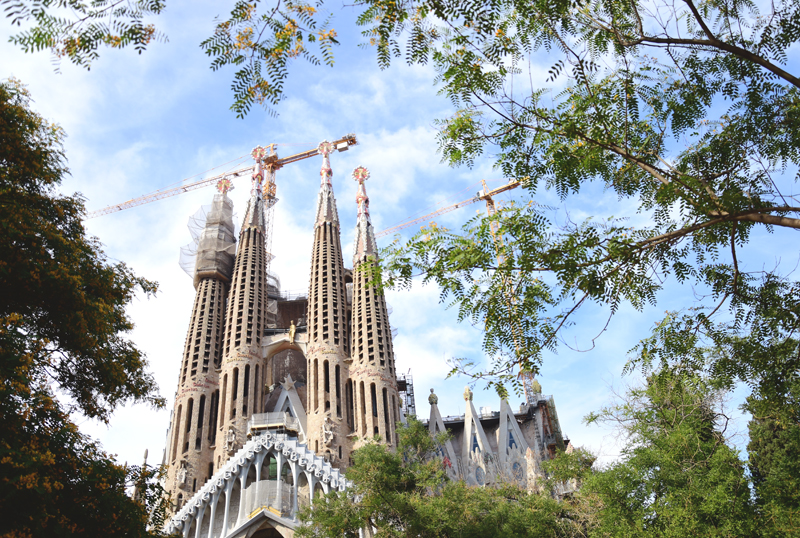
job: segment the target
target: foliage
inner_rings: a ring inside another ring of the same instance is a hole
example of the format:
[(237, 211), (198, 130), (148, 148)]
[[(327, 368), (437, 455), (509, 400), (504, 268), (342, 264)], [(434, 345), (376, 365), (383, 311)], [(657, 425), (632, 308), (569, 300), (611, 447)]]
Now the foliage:
[(24, 23), (33, 25), (10, 38), (11, 42), (19, 46), (26, 52), (31, 52), (49, 49), (57, 60), (66, 57), (75, 64), (89, 69), (91, 65), (99, 56), (99, 47), (121, 48), (131, 46), (141, 54), (152, 40), (165, 40), (165, 36), (156, 30), (155, 26), (144, 22), (146, 16), (159, 14), (165, 7), (165, 0), (0, 0), (0, 6), (13, 25), (20, 26)]
[(587, 418), (591, 421), (609, 421), (618, 426), (625, 437), (622, 460), (588, 476), (579, 495), (590, 500), (597, 510), (596, 517), (598, 535), (618, 537), (745, 536), (757, 536), (758, 526), (743, 463), (724, 437), (728, 419), (718, 406), (719, 392), (708, 381), (687, 370), (663, 369), (649, 376), (645, 387), (631, 389), (624, 401)]
[(777, 384), (771, 380), (763, 384), (769, 391), (758, 390), (747, 400), (746, 409), (753, 415), (749, 427), (749, 442), (747, 446), (750, 467), (758, 509), (762, 518), (770, 523), (764, 536), (800, 536), (800, 404), (800, 374), (798, 353), (796, 347), (786, 360), (776, 362), (785, 369), (784, 376), (775, 371), (770, 377), (780, 378)]
[[(240, 117), (244, 117), (255, 102), (274, 114), (273, 108), (281, 99), (290, 61), (300, 57), (318, 66), (323, 62), (331, 67), (334, 62), (332, 47), (338, 43), (336, 30), (330, 27), (331, 17), (319, 9), (320, 2), (315, 6), (303, 1), (286, 0), (277, 2), (264, 13), (259, 14), (259, 1), (238, 0), (228, 19), (217, 22), (213, 35), (201, 43), (201, 47), (212, 60), (211, 68), (217, 70), (228, 65), (237, 66), (232, 85), (234, 103), (231, 108)], [(310, 47), (318, 48), (319, 56), (309, 51)]]
[(358, 536), (358, 530), (369, 525), (376, 529), (379, 536), (439, 537), (534, 536), (569, 536), (574, 525), (563, 506), (548, 496), (527, 493), (510, 484), (495, 488), (471, 488), (460, 482), (448, 482), (442, 459), (435, 456), (436, 443), (443, 440), (432, 438), (423, 424), (412, 418), (407, 427), (398, 428), (399, 444), (397, 452), (392, 452), (383, 445), (371, 442), (353, 453), (354, 463), (346, 475), (356, 485), (346, 493), (333, 492), (303, 511), (300, 517), (307, 524), (297, 530), (297, 536), (322, 537)]
[[(61, 143), (64, 134), (59, 127), (48, 123), (30, 109), (30, 99), (24, 87), (14, 80), (0, 84), (0, 227), (0, 424), (0, 510), (4, 515), (1, 534), (5, 536), (47, 536), (85, 532), (91, 535), (144, 535), (149, 511), (128, 497), (125, 490), (133, 476), (82, 434), (68, 416), (72, 410), (106, 422), (114, 408), (124, 402), (135, 401), (164, 406), (144, 357), (123, 335), (133, 327), (124, 310), (138, 288), (153, 294), (156, 285), (133, 274), (123, 263), (109, 265), (96, 240), (86, 237), (81, 221), (84, 211), (81, 197), (60, 195), (56, 188), (67, 171)], [(149, 490), (158, 489), (154, 477), (145, 477), (142, 486)], [(51, 385), (70, 405), (66, 406), (57, 399)], [(157, 497), (148, 494), (151, 509)]]
[[(3, 421), (3, 430), (0, 436), (0, 509), (4, 515), (0, 524), (0, 537), (26, 537), (72, 535), (99, 536), (158, 536), (166, 515), (166, 498), (159, 482), (160, 475), (151, 468), (121, 466), (95, 443), (79, 432), (77, 427), (60, 407), (47, 386), (43, 384), (31, 386), (31, 363), (13, 369), (10, 377), (3, 376), (3, 382), (0, 386), (0, 415)], [(133, 501), (127, 492), (135, 485), (140, 489), (142, 502)], [(6, 364), (14, 362), (16, 357), (3, 348), (1, 360)], [(147, 532), (147, 524), (153, 525), (153, 532)]]
[(376, 536), (552, 536), (622, 538), (705, 536), (725, 537), (794, 536), (798, 531), (795, 508), (796, 497), (785, 495), (797, 481), (796, 444), (787, 446), (792, 434), (759, 434), (759, 450), (751, 453), (752, 480), (727, 435), (728, 421), (722, 401), (727, 389), (720, 387), (718, 381), (687, 367), (655, 368), (642, 386), (631, 388), (618, 402), (586, 418), (589, 423), (606, 422), (615, 425), (623, 441), (621, 459), (605, 466), (595, 466), (596, 456), (583, 449), (561, 452), (541, 466), (546, 476), (539, 476), (530, 492), (502, 482), (494, 487), (467, 487), (463, 481), (448, 481), (436, 448), (442, 439), (431, 439), (424, 425), (413, 419), (406, 428), (399, 428), (400, 442), (397, 454), (374, 442), (354, 452), (354, 464), (347, 472), (355, 486), (346, 493), (333, 492), (303, 511), (301, 518), (305, 523), (297, 535), (310, 537), (357, 536), (359, 529), (373, 527)]
[[(371, 29), (383, 34), (388, 48), (398, 48), (404, 31), (391, 10), (428, 10), (444, 22), (425, 41), (406, 40), (407, 49), (418, 56), (427, 54), (437, 67), (443, 90), (459, 111), (439, 125), (442, 154), (453, 165), (469, 164), (488, 151), (496, 152), (496, 165), (509, 177), (523, 178), (530, 195), (548, 187), (565, 199), (587, 191), (594, 182), (636, 206), (644, 218), (631, 221), (611, 217), (558, 224), (550, 210), (524, 198), (489, 217), (472, 219), (459, 234), (431, 225), (409, 243), (395, 248), (388, 264), (396, 283), (407, 285), (415, 272), (440, 285), (442, 298), (457, 305), (460, 317), (486, 327), (485, 350), (497, 359), (488, 370), (476, 372), (491, 380), (514, 381), (513, 369), (537, 372), (544, 350), (557, 351), (560, 335), (583, 305), (593, 302), (607, 307), (611, 316), (623, 302), (639, 308), (656, 303), (667, 279), (693, 285), (702, 296), (684, 327), (684, 335), (699, 329), (727, 350), (716, 368), (745, 381), (753, 370), (764, 371), (779, 345), (795, 331), (799, 307), (796, 282), (778, 267), (745, 271), (738, 261), (758, 229), (798, 228), (797, 207), (783, 182), (796, 169), (798, 157), (798, 79), (784, 69), (788, 49), (800, 36), (800, 6), (793, 2), (772, 3), (763, 14), (754, 4), (733, 1), (642, 4), (631, 0), (568, 2), (545, 0), (530, 2), (503, 1), (480, 5), (444, 2), (390, 4)], [(550, 88), (536, 85), (525, 66), (543, 49), (551, 54)]]

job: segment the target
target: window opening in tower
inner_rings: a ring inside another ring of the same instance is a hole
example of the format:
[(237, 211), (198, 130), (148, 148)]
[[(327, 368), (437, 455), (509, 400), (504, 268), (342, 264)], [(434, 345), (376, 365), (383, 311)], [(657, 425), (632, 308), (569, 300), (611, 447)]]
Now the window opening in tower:
[(248, 405), (249, 385), (250, 369), (250, 365), (246, 365), (245, 368), (243, 386), (243, 409), (242, 416), (244, 417), (248, 416)]
[(384, 423), (386, 435), (386, 441), (391, 444), (390, 425), (390, 418), (388, 404), (387, 390), (384, 386), (382, 389), (383, 412), (384, 414)]
[(337, 417), (341, 418), (341, 408), (340, 385), (340, 366), (336, 364), (335, 369), (335, 393), (336, 411)]
[(239, 371), (236, 367), (233, 372), (232, 383), (232, 399), (230, 414), (230, 418), (232, 419), (236, 417), (236, 410), (238, 394), (238, 377)]
[(189, 435), (191, 428), (191, 421), (193, 413), (193, 399), (189, 398), (187, 406), (187, 413), (185, 425), (184, 442), (182, 453), (188, 452), (189, 444)]
[(205, 395), (201, 395), (199, 403), (198, 416), (196, 431), (195, 450), (200, 450), (202, 443), (202, 438), (203, 426), (205, 411), (206, 397)]
[(177, 451), (179, 440), (181, 419), (182, 417), (182, 405), (179, 405), (176, 420), (174, 424), (173, 439), (172, 462), (174, 465), (177, 455)]

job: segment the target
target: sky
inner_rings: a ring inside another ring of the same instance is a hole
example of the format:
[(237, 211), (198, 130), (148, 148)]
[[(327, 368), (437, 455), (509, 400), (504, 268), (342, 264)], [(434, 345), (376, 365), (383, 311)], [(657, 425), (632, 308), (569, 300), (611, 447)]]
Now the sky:
[[(105, 50), (89, 72), (63, 61), (57, 73), (48, 51), (26, 55), (6, 41), (13, 30), (7, 20), (0, 20), (0, 78), (16, 77), (29, 87), (37, 111), (66, 130), (65, 149), (72, 175), (63, 182), (63, 192), (82, 192), (89, 212), (203, 175), (225, 163), (241, 162), (254, 146), (276, 143), (279, 155), (285, 156), (315, 147), (320, 141), (355, 132), (360, 143), (349, 151), (331, 156), (346, 266), (351, 259), (356, 217), (356, 184), (349, 175), (356, 166), (365, 165), (372, 173), (367, 185), (374, 228), (380, 231), (414, 214), (423, 214), (476, 193), (483, 178), (498, 187), (503, 179), (488, 156), (471, 168), (451, 168), (439, 161), (434, 120), (452, 115), (452, 106), (433, 83), (436, 74), (431, 66), (407, 66), (400, 60), (387, 70), (379, 70), (373, 50), (356, 47), (360, 39), (351, 23), (355, 13), (351, 8), (338, 8), (333, 14), (342, 45), (335, 50), (337, 61), (333, 68), (294, 63), (276, 118), (255, 107), (245, 119), (237, 119), (231, 110), (230, 71), (212, 71), (199, 43), (213, 31), (213, 17), (225, 14), (228, 2), (171, 3), (156, 21), (170, 41), (152, 44), (145, 53)], [(128, 311), (136, 326), (130, 337), (145, 352), (168, 407), (157, 411), (137, 404), (117, 410), (108, 426), (83, 418), (79, 425), (122, 462), (139, 463), (146, 448), (153, 464), (161, 460), (194, 293), (191, 278), (178, 266), (179, 248), (191, 241), (186, 221), (202, 205), (210, 203), (215, 190), (207, 188), (86, 221), (87, 232), (99, 238), (109, 259), (126, 263), (139, 275), (159, 283), (156, 297), (137, 296)], [(619, 455), (619, 441), (612, 430), (583, 424), (582, 417), (610, 403), (636, 376), (620, 377), (629, 352), (667, 310), (683, 306), (694, 290), (669, 285), (658, 304), (640, 312), (623, 305), (599, 340), (591, 341), (606, 322), (607, 311), (590, 305), (565, 336), (582, 353), (565, 348), (546, 356), (539, 380), (545, 393), (554, 395), (562, 430), (576, 446), (584, 446), (609, 462)], [(456, 312), (440, 302), (437, 288), (416, 284), (411, 291), (390, 291), (386, 299), (393, 308), (390, 324), (399, 331), (394, 343), (398, 371), (413, 373), (418, 415), (429, 417), (428, 390), (435, 389), (443, 415), (464, 414), (464, 378), (447, 378), (447, 358), (460, 357), (483, 360), (480, 329), (457, 321)], [(272, 271), (279, 276), (284, 291), (307, 291), (314, 215), (321, 158), (292, 163), (277, 173), (279, 203), (275, 206)], [(612, 194), (590, 189), (586, 194), (562, 203), (554, 193), (538, 192), (536, 200), (578, 220), (595, 214), (644, 218)], [(435, 219), (438, 224), (455, 228), (485, 208), (480, 202)], [(779, 238), (756, 242), (758, 257), (770, 264), (784, 255)], [(474, 405), (499, 410), (499, 397), (479, 384), (475, 389)], [(249, 179), (241, 178), (231, 195), (240, 220), (249, 190)], [(532, 65), (544, 84), (549, 59), (540, 56)], [(523, 398), (515, 394), (509, 403), (517, 409)], [(524, 194), (512, 192), (500, 197), (507, 201)], [(403, 233), (406, 238), (418, 229), (412, 226)], [(796, 262), (796, 248), (789, 257)]]

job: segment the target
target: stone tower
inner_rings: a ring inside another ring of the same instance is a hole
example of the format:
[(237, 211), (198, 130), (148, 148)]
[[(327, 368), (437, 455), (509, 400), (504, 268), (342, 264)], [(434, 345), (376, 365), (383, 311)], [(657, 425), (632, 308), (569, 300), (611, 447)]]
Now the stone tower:
[(390, 446), (397, 447), (396, 424), (400, 419), (400, 402), (395, 371), (391, 332), (385, 298), (373, 283), (375, 276), (374, 272), (378, 259), (378, 251), (369, 213), (369, 200), (363, 183), (370, 176), (366, 168), (360, 167), (354, 170), (353, 177), (359, 183), (356, 200), (358, 208), (354, 254), (352, 310), (352, 352), (353, 362), (350, 368), (350, 377), (356, 394), (355, 431), (361, 442), (378, 434)]
[(225, 313), (224, 306), (232, 274), (235, 242), (231, 202), (224, 191), (215, 196), (201, 233), (197, 238), (197, 252), (193, 275), (196, 293), (179, 374), (179, 379), (165, 459), (168, 469), (166, 488), (178, 506), (192, 495), (213, 473), (213, 447), (217, 438), (217, 426), (220, 391), (217, 369), (220, 364)]
[(307, 360), (308, 386), (306, 407), (308, 430), (308, 445), (316, 454), (324, 456), (337, 467), (342, 467), (349, 459), (349, 441), (347, 437), (352, 431), (352, 386), (348, 383), (349, 349), (348, 321), (346, 315), (346, 295), (345, 270), (343, 265), (338, 214), (331, 181), (332, 174), (329, 158), (333, 146), (326, 141), (320, 144), (319, 151), (323, 158), (312, 249), (308, 302), (308, 344)]
[(220, 410), (214, 460), (217, 469), (245, 443), (247, 432), (247, 420), (254, 413), (260, 412), (261, 397), (263, 392), (265, 371), (262, 356), (261, 344), (267, 319), (267, 256), (265, 240), (266, 224), (261, 182), (262, 176), (259, 169), (253, 176), (253, 185), (241, 228), (226, 313), (221, 366), (219, 374), (220, 394)]

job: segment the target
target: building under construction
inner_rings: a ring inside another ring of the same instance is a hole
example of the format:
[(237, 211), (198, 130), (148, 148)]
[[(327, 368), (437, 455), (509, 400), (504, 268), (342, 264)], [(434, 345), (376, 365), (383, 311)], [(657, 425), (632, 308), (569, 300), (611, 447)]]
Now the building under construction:
[[(189, 220), (194, 242), (182, 250), (182, 265), (192, 277), (196, 293), (184, 349), (164, 460), (168, 468), (166, 486), (175, 505), (169, 529), (199, 537), (291, 535), (299, 505), (313, 500), (316, 491), (348, 488), (344, 476), (352, 451), (377, 437), (392, 448), (397, 445), (397, 426), (417, 411), (411, 372), (403, 374), (395, 360), (388, 307), (382, 294), (374, 285), (371, 270), (379, 259), (365, 182), (370, 177), (366, 168), (358, 167), (351, 176), (356, 180), (356, 238), (352, 265), (345, 266), (340, 239), (340, 225), (329, 157), (341, 144), (323, 142), (313, 154), (323, 156), (311, 245), (308, 294), (290, 295), (281, 292), (279, 279), (269, 271), (275, 167), (263, 147), (255, 149), (252, 188), (238, 237), (234, 237), (233, 208), (223, 180), (212, 204)], [(565, 446), (552, 397), (532, 395), (517, 413), (503, 400), (498, 412), (473, 407), (471, 390), (464, 391), (466, 414), (456, 417), (440, 415), (438, 397), (430, 392), (430, 432), (450, 431), (453, 437), (441, 448), (451, 476), (481, 487), (509, 479), (533, 488), (541, 462)]]

